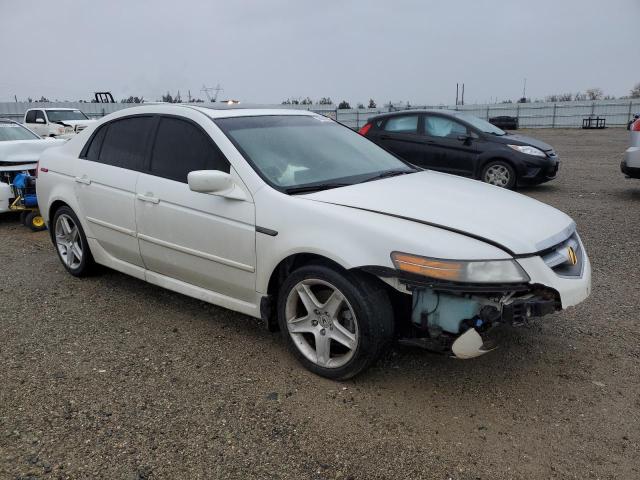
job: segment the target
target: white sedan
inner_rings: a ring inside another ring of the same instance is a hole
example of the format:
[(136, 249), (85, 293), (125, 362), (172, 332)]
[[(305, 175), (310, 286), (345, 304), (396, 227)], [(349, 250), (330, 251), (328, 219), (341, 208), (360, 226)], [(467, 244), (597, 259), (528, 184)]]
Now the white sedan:
[(69, 273), (83, 277), (96, 262), (151, 283), (265, 320), (271, 328), (280, 328), (293, 354), (312, 372), (335, 379), (351, 378), (372, 364), (392, 339), (426, 345), (461, 358), (478, 356), (493, 348), (489, 335), (496, 324), (516, 324), (578, 304), (590, 295), (590, 263), (572, 219), (558, 210), (514, 192), (459, 177), (416, 169), (341, 124), (311, 112), (255, 109), (221, 109), (165, 104), (136, 107), (110, 114), (66, 143), (42, 154), (37, 188), (41, 211), (48, 224), (58, 256)]

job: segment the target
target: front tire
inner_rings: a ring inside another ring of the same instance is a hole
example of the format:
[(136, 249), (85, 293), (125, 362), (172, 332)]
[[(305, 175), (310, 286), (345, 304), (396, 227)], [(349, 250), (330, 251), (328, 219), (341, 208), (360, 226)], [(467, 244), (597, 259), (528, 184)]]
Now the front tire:
[(377, 360), (392, 338), (394, 323), (392, 307), (386, 289), (373, 279), (358, 272), (338, 270), (325, 265), (313, 264), (297, 269), (288, 277), (280, 290), (278, 301), (278, 319), (281, 331), (293, 355), (309, 370), (321, 376), (336, 380), (343, 380), (353, 377), (367, 368)]
[(500, 160), (497, 160), (488, 162), (483, 169), (481, 176), (481, 180), (486, 183), (500, 187), (509, 189), (513, 189), (516, 185), (517, 181), (516, 173), (512, 166), (508, 163)]
[(52, 223), (53, 237), (58, 255), (65, 269), (72, 275), (79, 277), (87, 276), (93, 271), (95, 264), (93, 257), (89, 248), (85, 234), (79, 221), (72, 209), (66, 206), (62, 206), (55, 212)]

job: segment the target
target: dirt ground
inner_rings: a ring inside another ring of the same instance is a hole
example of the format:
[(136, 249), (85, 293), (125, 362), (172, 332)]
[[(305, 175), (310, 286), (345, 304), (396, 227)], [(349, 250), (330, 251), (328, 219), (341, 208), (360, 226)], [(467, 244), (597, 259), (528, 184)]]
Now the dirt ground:
[(155, 287), (112, 271), (81, 281), (65, 273), (45, 232), (32, 233), (10, 215), (0, 221), (0, 478), (190, 479), (194, 478), (333, 479), (435, 479), (640, 478), (640, 269), (640, 181), (625, 179), (618, 169), (628, 132), (619, 128), (602, 131), (536, 130), (525, 132), (555, 145), (563, 162), (558, 180), (522, 192), (559, 208), (574, 217), (593, 264), (593, 295), (574, 309), (542, 319), (529, 328), (503, 330), (501, 349), (474, 360), (460, 361), (419, 350), (396, 347), (368, 372), (347, 383), (335, 383), (308, 373), (289, 355), (280, 336), (266, 332), (256, 320)]

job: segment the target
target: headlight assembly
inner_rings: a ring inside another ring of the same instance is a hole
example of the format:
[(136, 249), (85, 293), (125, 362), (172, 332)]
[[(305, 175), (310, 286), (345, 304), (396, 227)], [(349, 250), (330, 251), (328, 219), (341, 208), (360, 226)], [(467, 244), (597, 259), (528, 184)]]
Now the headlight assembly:
[(510, 260), (469, 261), (436, 259), (398, 252), (392, 252), (391, 258), (396, 269), (403, 271), (428, 277), (447, 281), (473, 283), (520, 283), (529, 281), (529, 277), (516, 261)]
[(541, 150), (535, 147), (527, 145), (513, 145), (509, 144), (508, 147), (521, 153), (522, 153), (539, 157), (546, 157), (546, 154)]

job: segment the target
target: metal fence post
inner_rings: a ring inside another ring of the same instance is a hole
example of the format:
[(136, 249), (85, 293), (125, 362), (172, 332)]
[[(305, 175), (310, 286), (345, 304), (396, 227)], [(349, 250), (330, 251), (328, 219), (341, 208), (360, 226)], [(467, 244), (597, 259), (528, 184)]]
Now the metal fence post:
[(592, 104), (591, 112), (591, 116), (593, 116), (595, 111), (595, 101), (593, 101)]
[(554, 103), (553, 113), (552, 122), (552, 128), (555, 128), (556, 122), (556, 115), (557, 105), (558, 104)]
[(360, 109), (356, 110), (356, 128), (358, 129), (360, 128), (359, 121), (359, 110)]
[(487, 106), (486, 115), (486, 120), (489, 121), (489, 112), (490, 108), (491, 107)]
[(516, 113), (518, 128), (520, 124), (520, 103), (519, 104), (518, 102), (517, 107)]
[(633, 102), (631, 99), (629, 103), (628, 116), (627, 123), (631, 121), (632, 117), (632, 106)]

